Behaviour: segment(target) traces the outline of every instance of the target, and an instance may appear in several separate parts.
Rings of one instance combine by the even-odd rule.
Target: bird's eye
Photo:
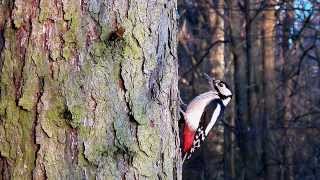
[[[223,87],[225,85],[222,83],[217,84],[221,87]]]

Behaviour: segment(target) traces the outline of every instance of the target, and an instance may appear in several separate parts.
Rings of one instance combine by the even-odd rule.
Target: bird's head
[[[232,93],[229,87],[224,81],[218,80],[214,80],[213,82],[213,86],[214,88],[217,92],[219,96],[223,99],[225,99],[229,97],[231,98],[232,97]]]
[[[232,96],[232,93],[229,87],[224,81],[218,80],[212,77],[205,73],[203,74],[204,76],[208,81],[211,88],[216,91],[221,99],[225,99],[230,98],[231,100]]]

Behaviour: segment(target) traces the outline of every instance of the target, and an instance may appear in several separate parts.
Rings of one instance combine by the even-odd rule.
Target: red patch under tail
[[[187,124],[184,125],[183,136],[183,151],[184,153],[189,152],[192,146],[194,138],[195,132],[194,130],[190,128]]]

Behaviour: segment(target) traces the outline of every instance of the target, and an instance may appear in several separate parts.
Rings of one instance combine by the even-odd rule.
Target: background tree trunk
[[[224,0],[215,0],[213,1],[206,1],[208,4],[208,10],[209,20],[208,25],[210,29],[211,40],[208,45],[209,47],[212,46],[208,53],[207,63],[203,64],[203,71],[207,72],[211,76],[218,79],[224,79],[226,65],[224,56],[225,50],[224,35],[224,18],[223,20],[224,12]],[[203,146],[203,151],[202,151],[204,162],[204,179],[209,180],[218,180],[223,179],[223,169],[224,147],[223,149],[224,141],[224,133],[225,129],[222,124],[218,125],[218,123],[211,131],[206,139],[206,141]],[[208,114],[206,118],[209,120],[211,119],[211,114]]]
[[[247,46],[250,45],[250,26],[247,22],[249,18],[249,11],[245,8],[249,8],[249,0],[241,2],[229,0],[224,2],[226,2],[229,10],[228,15],[228,19],[229,25],[227,31],[231,42],[230,47],[232,55],[232,60],[234,64],[234,72],[233,76],[234,82],[234,101],[238,105],[235,108],[235,123],[237,131],[237,143],[239,147],[239,159],[236,161],[240,162],[240,166],[236,169],[239,179],[249,179],[253,177],[252,174],[254,172],[249,170],[252,163],[255,157],[251,152],[251,144],[248,131],[252,125],[251,119],[249,119],[250,101],[249,91],[250,65],[249,67],[250,59],[250,47]]]
[[[278,123],[275,121],[276,109],[276,97],[275,93],[270,92],[275,92],[276,88],[276,82],[275,59],[276,55],[275,54],[275,33],[276,21],[275,6],[276,2],[273,0],[268,0],[266,3],[266,8],[263,14],[263,45],[262,43],[263,51],[263,118],[262,116],[263,127],[266,127],[262,130],[264,138],[269,137],[269,139],[273,139],[274,134],[269,129],[271,125]],[[274,150],[272,143],[268,142],[264,142],[265,156],[267,166],[265,170],[265,179],[276,179],[277,175],[277,167],[272,165],[272,157]]]
[[[143,0],[130,1],[126,0],[95,1],[79,0],[5,0],[1,2],[0,35],[1,68],[0,81],[1,94],[0,105],[0,177],[18,179],[91,179],[181,179],[177,115],[178,101],[176,43],[176,2],[168,0],[147,3]]]
[[[290,129],[289,125],[292,118],[292,101],[290,97],[294,92],[292,92],[294,88],[293,85],[293,80],[289,76],[290,67],[294,66],[291,61],[288,57],[289,57],[290,47],[290,32],[293,28],[294,18],[295,14],[293,10],[294,6],[293,0],[289,0],[283,5],[287,8],[284,13],[282,33],[282,37],[281,50],[280,59],[283,66],[283,87],[285,91],[282,104],[283,108],[284,108],[283,119],[284,134],[285,142],[291,142],[290,139],[294,136],[294,132]],[[294,179],[293,166],[293,151],[290,143],[282,147],[284,163],[284,168],[281,169],[281,179],[286,180],[284,179],[292,180]]]

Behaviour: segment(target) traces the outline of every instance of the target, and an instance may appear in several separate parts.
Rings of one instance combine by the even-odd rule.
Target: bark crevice
[[[11,171],[11,165],[9,164],[9,160],[6,158],[2,156],[1,155],[0,153],[0,179],[4,180],[8,180],[10,179]]]

